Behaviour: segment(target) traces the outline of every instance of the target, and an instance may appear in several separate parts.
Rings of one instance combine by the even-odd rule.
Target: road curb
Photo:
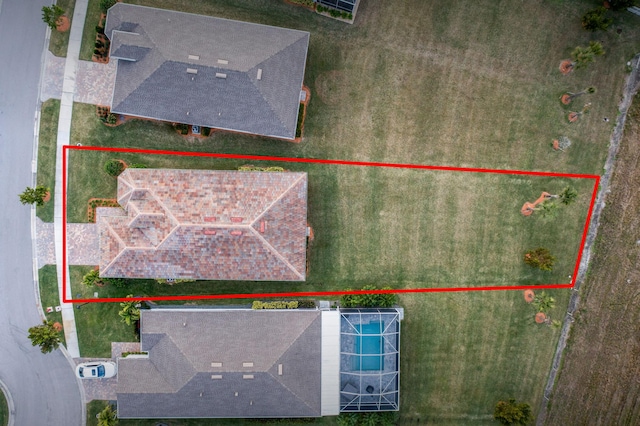
[[[8,388],[2,380],[0,380],[0,389],[3,393],[5,397],[9,409],[9,413],[8,426],[14,426],[15,418],[15,405],[11,394]]]

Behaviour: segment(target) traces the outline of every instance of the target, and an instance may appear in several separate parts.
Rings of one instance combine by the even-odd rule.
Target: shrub
[[[148,166],[144,164],[138,163],[134,163],[127,166],[130,168],[147,168]]]
[[[254,301],[252,304],[252,309],[258,310],[261,309],[297,309],[299,304],[298,301],[276,301],[270,302]]]
[[[548,249],[540,247],[534,250],[527,251],[524,256],[524,262],[531,267],[540,269],[544,271],[551,271],[553,267],[555,261],[555,257],[551,255]]]
[[[110,112],[106,118],[106,122],[109,124],[113,124],[112,125],[117,123],[118,117],[116,114],[111,113]]]
[[[208,127],[202,127],[201,132],[202,136],[207,137],[210,135],[211,131],[212,130]]]
[[[115,159],[111,159],[105,163],[104,168],[105,172],[111,176],[115,176],[114,177],[118,176],[123,172],[125,168],[123,163],[119,160]]]
[[[123,288],[127,286],[127,282],[125,279],[121,278],[103,278],[102,280],[105,284],[109,284],[114,286],[117,288]]]
[[[635,0],[609,0],[610,8],[615,11],[628,8],[636,5],[637,1]]]
[[[104,27],[98,25],[98,26],[95,27],[95,29],[96,33],[100,34],[104,34]]]
[[[531,407],[526,403],[517,403],[515,399],[512,398],[507,401],[499,401],[496,405],[494,411],[494,418],[499,421],[504,425],[525,425],[532,420],[532,416]]]
[[[377,307],[386,308],[394,306],[397,302],[397,296],[392,293],[377,294],[367,293],[365,291],[378,290],[377,286],[369,285],[362,288],[363,293],[359,294],[355,294],[343,295],[340,300],[341,306],[346,308],[357,307],[367,308],[370,307]],[[384,287],[380,290],[391,290],[391,287]]]
[[[320,5],[319,4],[316,8],[317,11],[321,13],[323,13],[327,11],[328,9],[327,7]]]
[[[49,188],[38,184],[35,188],[27,187],[23,193],[19,194],[19,198],[22,204],[36,204],[36,206],[40,206],[44,205],[44,200],[47,194],[50,190]]]
[[[95,48],[93,52],[94,55],[99,56],[101,55],[101,53],[99,49]]]
[[[193,279],[188,279],[184,278],[186,279],[156,279],[156,281],[160,284],[169,284],[171,285],[181,283],[185,283],[194,282],[197,280]]]
[[[57,22],[64,14],[64,10],[54,3],[51,7],[42,6],[42,20],[54,31],[57,27]]]
[[[106,14],[109,8],[116,4],[117,0],[101,0],[100,3],[100,8],[102,12]]]
[[[599,30],[606,31],[613,21],[613,19],[606,17],[607,10],[602,6],[588,11],[583,15],[582,20],[582,26],[587,30],[594,32]]]
[[[100,279],[99,274],[99,270],[97,269],[93,269],[83,276],[82,283],[83,284],[87,286],[92,286],[97,283]]]
[[[177,123],[175,126],[176,129],[183,135],[187,135],[189,130],[189,125],[181,123]]]
[[[316,307],[315,303],[316,302],[312,300],[308,300],[304,299],[306,300],[298,300],[298,308],[307,308],[307,309],[311,308],[311,309]]]
[[[262,167],[250,165],[245,165],[238,167],[238,171],[254,171],[275,172],[284,172],[285,170],[284,168],[276,166],[266,167]]]
[[[295,136],[296,138],[301,136],[303,122],[305,109],[305,105],[302,103],[300,103],[300,107],[298,112],[297,123],[296,131]]]

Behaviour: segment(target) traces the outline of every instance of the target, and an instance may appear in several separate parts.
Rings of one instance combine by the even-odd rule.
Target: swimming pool
[[[380,370],[384,370],[384,359],[382,355],[383,351],[382,344],[382,335],[383,323],[379,322],[360,324],[356,326],[359,334],[355,342],[355,353],[359,355],[353,358],[353,366],[354,370],[371,371]]]

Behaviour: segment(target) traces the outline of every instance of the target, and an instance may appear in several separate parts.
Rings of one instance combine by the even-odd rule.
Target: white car
[[[111,362],[94,362],[90,363],[82,363],[76,366],[76,373],[77,377],[82,379],[101,378],[110,378],[115,376],[117,368],[115,363]]]

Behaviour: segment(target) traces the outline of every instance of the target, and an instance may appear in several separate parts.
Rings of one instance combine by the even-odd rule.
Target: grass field
[[[638,289],[640,274],[638,267],[640,256],[640,245],[637,231],[640,226],[640,197],[637,190],[640,185],[640,170],[637,165],[640,160],[640,95],[636,95],[628,119],[624,138],[621,144],[607,205],[603,213],[588,275],[581,288],[581,300],[565,353],[562,367],[548,409],[547,424],[617,424],[631,425],[640,423],[640,344],[637,337],[640,320],[640,293]]]
[[[9,409],[7,401],[4,392],[0,391],[0,426],[7,426],[9,421]]]
[[[305,283],[267,283],[251,284],[251,291],[300,291],[318,289],[334,290],[372,283],[382,283],[397,288],[447,287],[566,283],[573,271],[593,187],[593,180],[384,168],[290,163],[278,163],[287,169],[309,172],[309,221],[316,234],[310,252],[310,275]],[[206,158],[123,154],[73,150],[70,154],[68,222],[85,221],[89,197],[115,198],[116,180],[101,169],[109,158],[124,159],[128,164],[141,163],[151,167],[234,169],[247,161]],[[537,216],[523,217],[519,209],[525,201],[537,198],[543,190],[556,194],[569,185],[576,187],[581,195],[578,202],[562,208],[554,219]],[[526,250],[546,246],[558,258],[553,272],[541,272],[524,265],[522,258]],[[198,287],[197,294],[209,287],[209,294],[246,289],[248,284],[214,282],[206,286],[202,283],[183,285],[186,288]],[[136,140],[124,125],[121,140]]]
[[[305,157],[600,174],[619,101],[627,61],[640,49],[639,18],[624,11],[614,15],[613,31],[592,34],[580,29],[580,15],[601,2],[579,0],[519,2],[485,0],[446,2],[411,0],[400,2],[362,1],[355,24],[350,26],[281,2],[234,0],[203,2],[183,0],[144,0],[137,3],[311,31],[305,83],[312,90],[302,144],[220,132],[205,141],[183,141],[163,125],[130,123],[120,130],[97,125],[93,107],[74,105],[72,144],[99,145]],[[317,290],[372,283],[417,287],[420,282],[505,283],[525,278],[519,259],[524,243],[539,238],[560,257],[575,253],[576,225],[586,212],[580,206],[589,190],[581,187],[579,202],[561,212],[556,220],[544,223],[534,216],[525,220],[517,211],[524,201],[532,201],[543,189],[557,191],[567,182],[486,182],[479,178],[451,178],[367,169],[324,171],[310,168],[309,173],[323,186],[310,188],[311,221],[316,231],[309,282]],[[533,324],[534,308],[525,304],[521,292],[475,292],[401,296],[407,317],[402,325],[401,424],[494,424],[492,413],[496,400],[513,397],[539,407],[559,330]],[[601,40],[607,53],[587,68],[562,77],[557,66],[578,45],[586,45],[591,40]],[[95,196],[112,194],[114,182],[89,173],[83,178]],[[561,106],[559,98],[564,91],[577,91],[594,84],[598,92],[578,99],[570,108]],[[551,318],[562,319],[570,290],[549,291],[558,301]],[[565,115],[591,101],[592,109],[578,123],[568,124]],[[95,318],[117,318],[118,304],[105,304],[95,308]],[[549,148],[552,140],[564,135],[574,142],[566,152],[558,153]],[[74,201],[73,218],[82,220],[83,207]],[[104,324],[97,320],[85,326],[101,331]],[[104,158],[97,158],[92,169],[101,172]],[[565,262],[559,259],[558,274],[567,275]],[[106,338],[121,340],[127,333],[115,332]],[[470,274],[468,266],[489,268]]]
[[[70,33],[70,30],[65,32],[59,32],[56,30],[52,30],[49,45],[49,49],[55,56],[62,57],[66,57]],[[75,0],[56,0],[54,3],[61,7],[65,11],[65,15],[69,18],[71,24],[75,6]]]
[[[55,312],[47,313],[45,308],[58,306],[60,303],[58,288],[56,265],[45,265],[44,267],[40,268],[38,272],[40,297],[42,308],[45,313],[46,319],[63,324],[62,315],[60,312]],[[65,344],[65,337],[63,331],[60,335],[62,340],[62,344]]]
[[[60,107],[60,101],[51,99],[42,104],[38,145],[38,155],[37,184],[50,188],[51,199],[42,206],[36,208],[36,213],[39,218],[45,222],[53,222],[54,218],[55,171],[56,154],[57,144],[56,146],[57,135],[58,119]]]

